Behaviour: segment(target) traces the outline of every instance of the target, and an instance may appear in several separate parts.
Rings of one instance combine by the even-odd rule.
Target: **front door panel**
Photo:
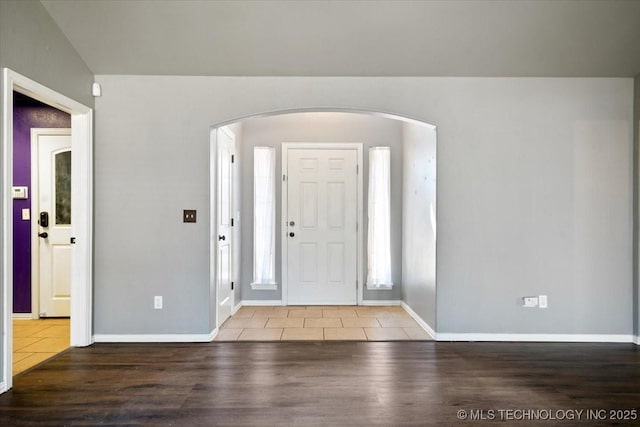
[[[287,266],[288,294],[288,304],[355,304],[357,300],[356,278],[357,274],[357,151],[353,149],[288,149],[288,171]]]
[[[38,254],[37,279],[39,283],[39,316],[44,317],[70,317],[71,227],[71,145],[70,133],[62,134],[58,131],[53,134],[37,133],[35,148],[37,152],[37,192],[33,197],[33,210],[36,216],[31,220],[38,221],[38,231],[37,248]]]

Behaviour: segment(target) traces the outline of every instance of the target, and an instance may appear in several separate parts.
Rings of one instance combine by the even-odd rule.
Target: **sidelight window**
[[[254,253],[253,278],[252,289],[272,289],[275,285],[275,200],[276,196],[275,179],[275,149],[271,147],[254,147]]]
[[[392,287],[390,225],[390,147],[373,147],[369,151],[368,213],[367,276],[367,288],[372,289],[387,289]]]

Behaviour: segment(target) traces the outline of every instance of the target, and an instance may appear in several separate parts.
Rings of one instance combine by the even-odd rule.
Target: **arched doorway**
[[[392,197],[396,198],[392,213],[394,232],[394,266],[398,279],[394,289],[373,290],[367,288],[364,277],[366,265],[366,196],[361,200],[365,218],[357,224],[362,237],[359,247],[362,261],[358,264],[358,304],[379,304],[390,301],[401,302],[405,299],[415,301],[424,300],[429,302],[418,304],[418,311],[424,312],[422,305],[432,305],[435,313],[435,241],[436,221],[435,196],[436,152],[436,126],[421,121],[392,114],[365,110],[334,108],[303,108],[250,115],[211,126],[211,213],[211,279],[217,294],[211,296],[213,310],[218,314],[214,301],[218,302],[218,288],[217,251],[218,227],[216,215],[218,208],[214,190],[218,186],[216,146],[218,129],[231,126],[240,129],[239,148],[235,158],[237,187],[242,193],[240,207],[234,211],[240,216],[234,219],[235,230],[241,237],[242,254],[237,255],[233,266],[244,265],[244,271],[232,271],[234,310],[247,300],[254,304],[266,303],[287,304],[287,284],[283,272],[283,259],[287,240],[286,225],[282,216],[283,206],[281,181],[277,184],[276,247],[276,278],[274,286],[263,288],[251,286],[251,278],[253,233],[252,228],[252,198],[247,193],[252,191],[251,173],[252,149],[259,144],[273,147],[276,151],[278,180],[282,179],[282,144],[288,142],[327,143],[364,142],[364,154],[373,146],[392,145],[392,169],[396,174],[396,182],[392,183]],[[413,185],[413,195],[417,194],[422,181],[430,181],[433,185],[432,190],[425,190],[418,196],[433,199],[430,204],[423,200],[412,200],[412,194],[403,190],[404,174]],[[404,257],[405,247],[420,251],[426,249],[432,260],[428,269],[417,265],[425,261],[416,256]],[[417,236],[402,226],[408,220],[422,235],[429,234],[431,243],[417,242]],[[360,195],[366,195],[368,166],[366,153],[363,157],[361,176],[365,176]],[[406,154],[423,157],[413,159],[403,166],[403,159]],[[405,272],[413,282],[407,286],[402,278]],[[436,324],[434,318],[423,322],[430,328]],[[412,207],[410,212],[402,212],[404,203]],[[413,286],[421,281],[429,282],[428,286]],[[425,221],[419,222],[419,216],[424,216]],[[414,209],[421,204],[420,210]],[[425,147],[431,144],[431,150]]]

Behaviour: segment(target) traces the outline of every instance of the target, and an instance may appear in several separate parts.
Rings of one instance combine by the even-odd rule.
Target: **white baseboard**
[[[8,391],[5,381],[1,381],[0,384],[0,394],[4,393]]]
[[[402,301],[398,300],[363,300],[361,304],[361,305],[366,306],[400,306]]]
[[[239,305],[242,306],[281,306],[282,304],[282,300],[242,300]]]
[[[31,313],[13,313],[12,315],[13,319],[33,319],[33,314]]]
[[[241,300],[238,304],[233,307],[232,308],[231,315],[233,315],[243,306],[242,302]]]
[[[99,343],[161,343],[184,342],[212,342],[218,333],[218,327],[208,334],[98,334],[94,335],[94,342]]]
[[[435,340],[437,335],[433,328],[420,317],[409,305],[402,300],[401,305],[414,320]]]
[[[436,333],[420,316],[415,313],[411,307],[402,301],[402,306],[418,323],[423,329],[437,341],[454,341],[459,342],[463,341],[470,342],[478,341],[493,342],[583,342],[587,343],[591,342],[598,343],[634,343],[640,346],[640,337],[631,335],[615,334],[515,334],[493,333]]]
[[[497,342],[576,342],[613,343],[629,343],[633,342],[633,335],[601,334],[520,334],[498,333],[436,333],[436,341],[474,341]]]
[[[282,300],[241,300],[238,304],[234,309],[234,314],[241,306],[282,306],[283,304]],[[397,306],[401,305],[401,301],[397,300],[364,300],[361,305],[366,306]],[[323,302],[322,301],[315,303],[318,305],[337,305],[332,302]],[[309,305],[307,304],[298,304],[301,305]],[[299,305],[297,304],[291,304],[294,305]]]

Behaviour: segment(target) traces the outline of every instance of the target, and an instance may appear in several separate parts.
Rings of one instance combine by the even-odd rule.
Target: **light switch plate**
[[[28,208],[23,208],[22,211],[22,220],[26,221],[29,220],[30,220],[30,209]]]

